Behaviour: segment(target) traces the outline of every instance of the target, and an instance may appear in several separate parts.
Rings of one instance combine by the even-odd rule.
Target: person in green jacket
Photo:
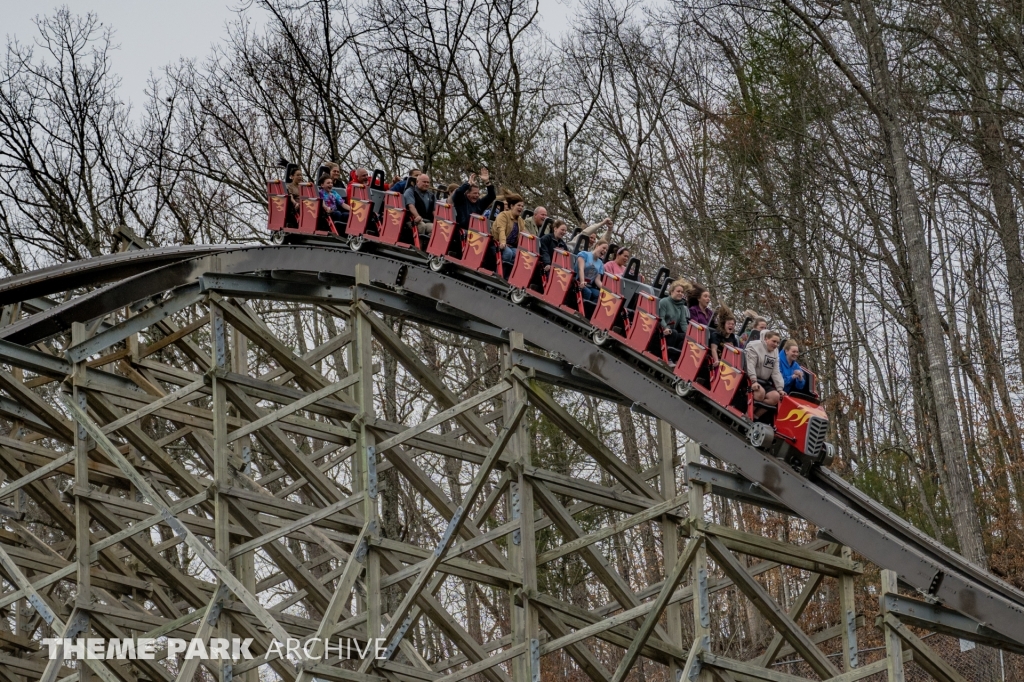
[[[663,334],[669,349],[670,360],[675,361],[679,354],[683,344],[690,317],[686,294],[690,284],[684,280],[676,280],[670,285],[668,295],[660,299],[658,306],[658,313]]]

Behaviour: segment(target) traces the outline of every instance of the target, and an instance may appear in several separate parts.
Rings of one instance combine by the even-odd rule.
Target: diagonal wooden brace
[[[280,624],[259,601],[232,573],[229,568],[217,560],[213,551],[178,520],[170,508],[150,484],[120,452],[100,429],[79,406],[62,394],[61,398],[76,421],[84,427],[97,444],[110,459],[154,506],[160,510],[166,524],[178,535],[184,538],[185,543],[210,570],[229,588],[271,633],[280,642],[287,642],[289,635]]]

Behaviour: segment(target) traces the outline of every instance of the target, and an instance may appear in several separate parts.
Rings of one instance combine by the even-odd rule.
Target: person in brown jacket
[[[523,197],[513,194],[506,194],[505,198],[508,208],[498,215],[491,227],[491,236],[503,261],[507,263],[513,263],[518,245],[519,235],[524,232],[537,235],[532,225],[523,219],[522,215],[525,205]]]
[[[298,227],[299,218],[301,215],[301,185],[304,180],[303,173],[298,164],[288,163],[285,170],[286,183],[285,188],[289,198],[286,203],[285,214],[285,224],[287,227],[294,228]]]

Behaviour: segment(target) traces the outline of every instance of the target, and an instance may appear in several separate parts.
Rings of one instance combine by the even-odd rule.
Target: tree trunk
[[[974,501],[962,434],[958,418],[940,312],[938,308],[931,268],[931,253],[920,211],[919,201],[888,67],[888,60],[874,7],[869,0],[858,0],[864,23],[854,27],[867,52],[873,83],[873,96],[878,118],[886,143],[886,149],[893,172],[901,224],[906,242],[916,301],[927,353],[927,368],[938,418],[940,465],[946,472],[947,488],[946,492],[952,512],[954,528],[963,556],[980,566],[987,567],[987,560],[980,521]],[[847,19],[852,25],[859,21],[846,3]]]
[[[636,473],[641,473],[643,469],[640,460],[636,428],[632,412],[627,406],[619,404],[617,408],[620,424],[626,462]],[[658,555],[651,523],[647,522],[640,525],[647,580],[652,584],[662,578],[660,568],[663,562]]]

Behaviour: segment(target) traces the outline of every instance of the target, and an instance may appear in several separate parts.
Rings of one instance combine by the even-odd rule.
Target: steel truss
[[[0,470],[0,572],[5,582],[0,607],[13,610],[10,630],[0,629],[0,680],[127,680],[256,679],[262,669],[287,680],[539,681],[544,656],[564,655],[590,680],[621,682],[645,659],[650,679],[788,682],[816,677],[851,682],[882,672],[895,682],[909,659],[942,682],[963,680],[909,625],[1023,654],[1024,597],[887,513],[828,472],[810,482],[751,448],[636,369],[576,334],[474,285],[386,256],[313,248],[138,250],[0,283],[0,390]],[[251,638],[256,659],[231,663],[176,659],[90,661],[70,667],[46,658],[38,637]],[[502,363],[492,382],[478,390],[457,392],[379,314],[396,315],[492,345]],[[620,403],[657,418],[657,466],[637,472],[558,400],[550,386]],[[716,593],[740,592],[777,632],[757,659],[742,661],[713,653]],[[819,529],[817,540],[801,545],[755,535],[705,518],[711,495],[804,519]],[[343,322],[321,345],[302,355],[251,307],[254,300],[286,301]],[[529,413],[551,422],[586,452],[599,475],[575,476],[537,466],[524,419]],[[385,474],[390,485],[424,500],[437,523],[435,540],[419,545],[384,533],[381,509]],[[626,579],[606,554],[607,542],[656,523],[664,566],[649,585]],[[396,362],[431,398],[408,424],[383,419],[375,359]],[[541,589],[537,569],[571,557],[587,566],[586,591],[606,597],[606,606],[588,611]],[[867,624],[856,609],[855,578],[865,573],[849,547],[882,568],[878,621]],[[841,617],[832,627],[808,634],[797,622],[828,580]],[[384,656],[344,660],[321,645],[337,637],[383,642]],[[779,604],[763,581],[788,567],[803,570],[806,582],[791,603]],[[473,624],[447,589],[455,579],[493,596]],[[430,457],[450,458],[472,468],[473,480],[453,487],[423,463]],[[871,663],[858,660],[858,629],[880,627],[886,654]],[[425,648],[426,632],[440,633],[458,654],[443,659]],[[271,644],[293,638],[308,643],[308,657],[281,656]],[[598,509],[616,521],[596,530],[584,530],[579,515]],[[782,672],[774,662],[796,656],[810,678]],[[539,553],[536,534],[552,527],[562,542]],[[693,438],[677,452],[676,429]],[[58,305],[48,295],[74,293]],[[389,609],[382,596],[399,590]]]

